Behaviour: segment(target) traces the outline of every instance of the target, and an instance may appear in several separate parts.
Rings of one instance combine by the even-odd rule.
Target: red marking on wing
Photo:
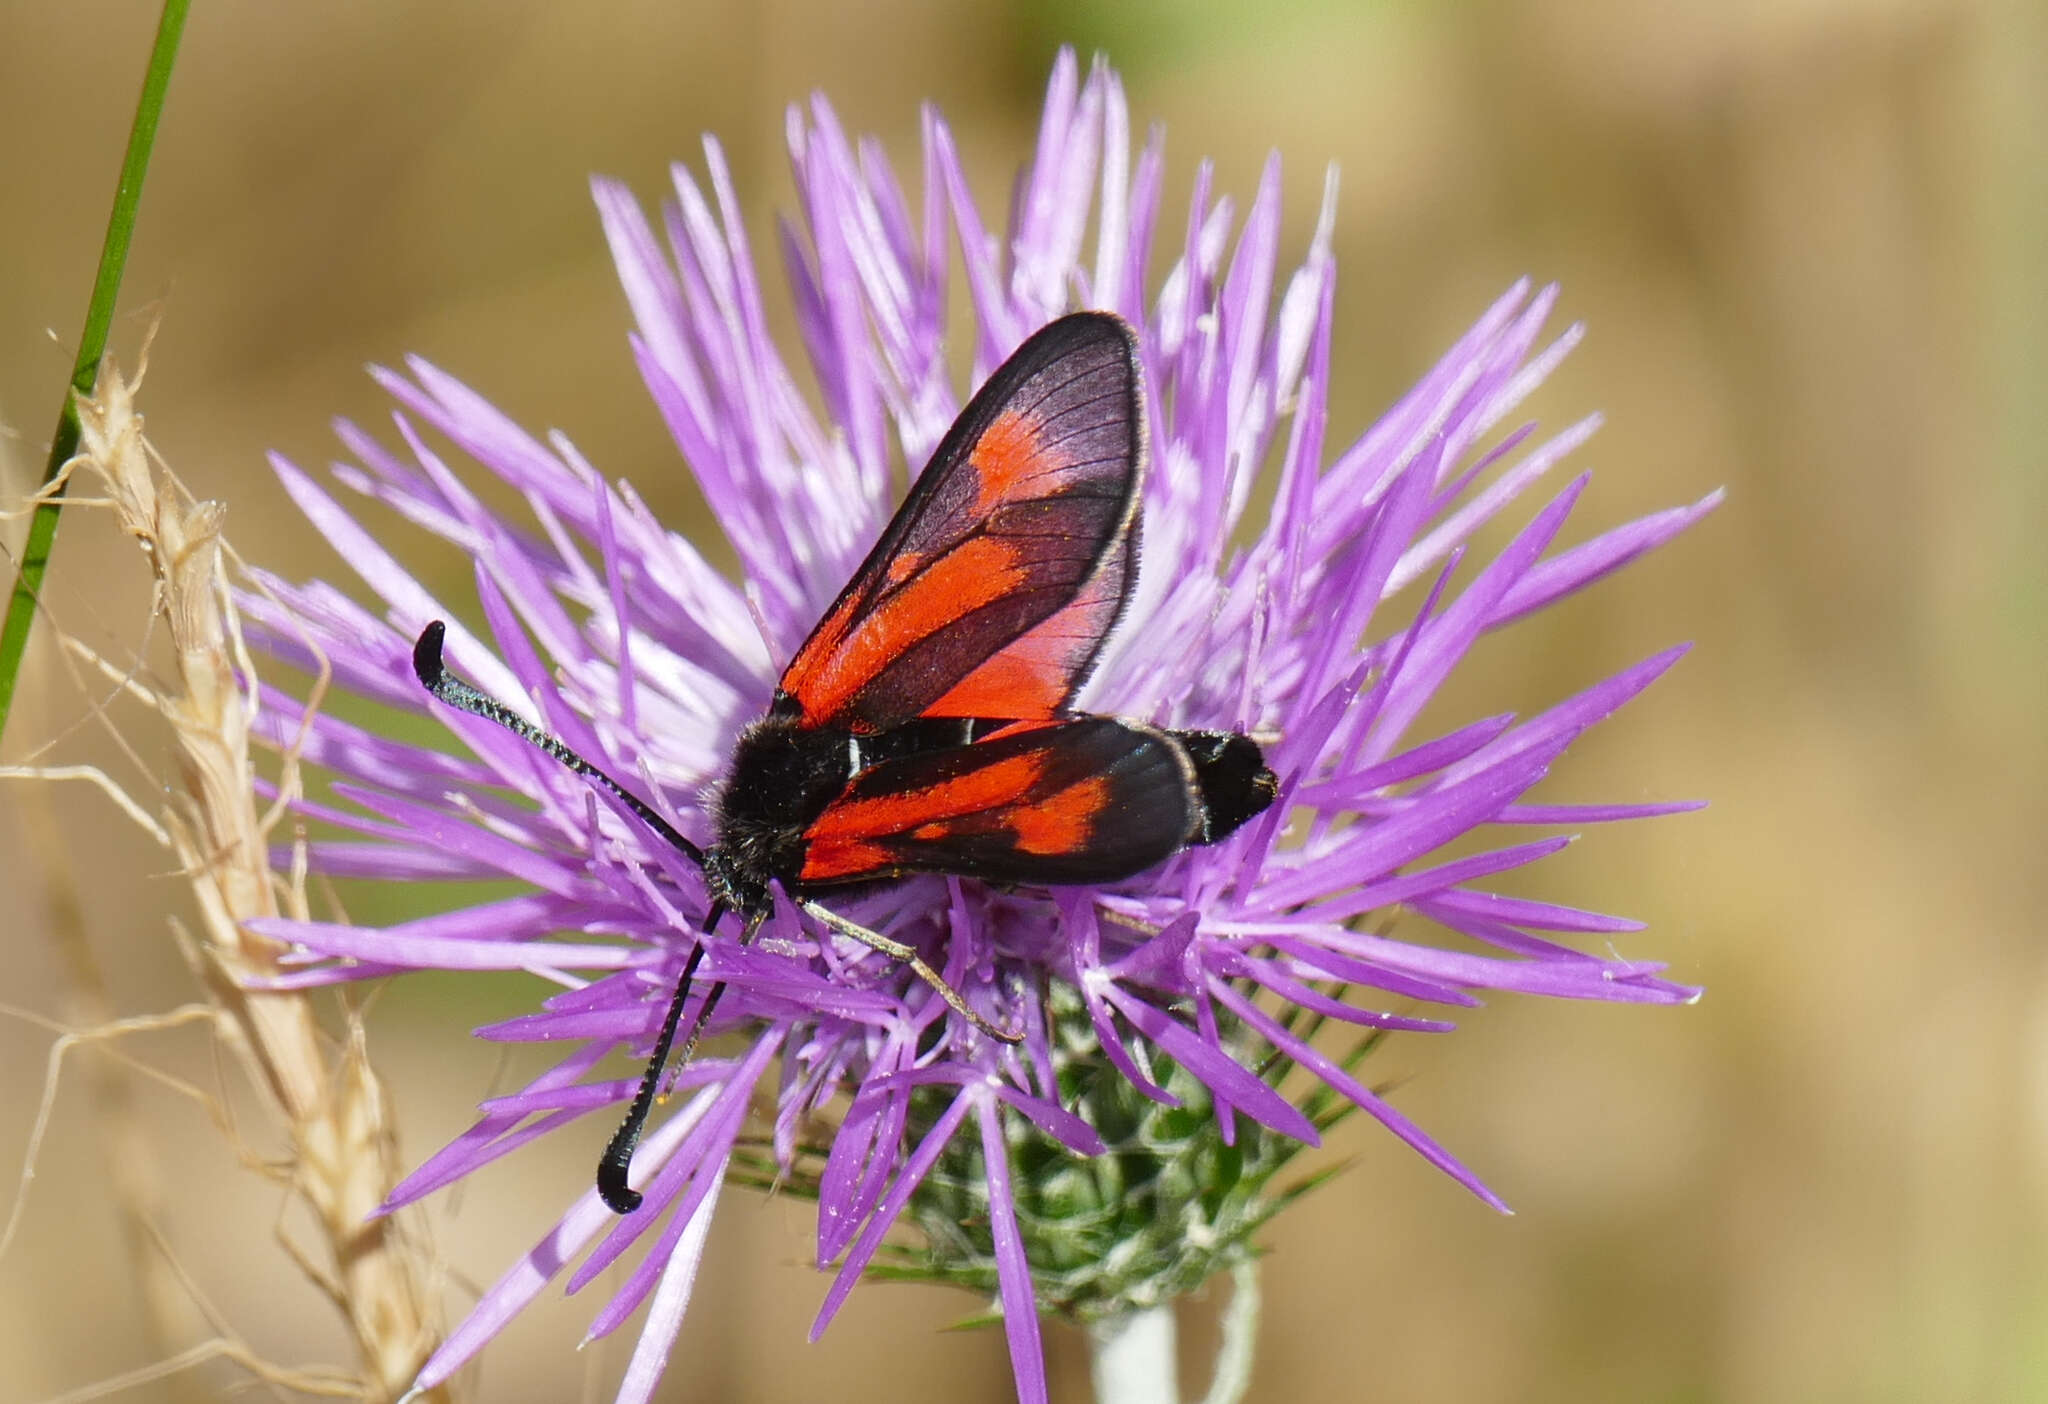
[[[856,630],[837,617],[827,620],[791,666],[791,674],[804,667],[807,680],[801,695],[807,719],[821,720],[835,716],[905,650],[947,627],[962,615],[1011,594],[1028,575],[1014,544],[993,537],[972,537],[939,560],[917,571],[905,585],[890,592],[861,619]]]
[[[1134,580],[1130,565],[1136,550],[1136,518],[1128,532],[1107,554],[1079,595],[1069,604],[984,661],[926,709],[926,716],[1049,718],[1062,711],[1071,700],[1096,653],[1120,615]]]
[[[1016,804],[1044,771],[1044,759],[1035,755],[1019,755],[927,788],[861,800],[837,800],[811,823],[800,882],[843,882],[904,870],[903,845],[888,840],[904,833],[923,844],[954,834],[954,821]]]
[[[1040,449],[1041,426],[1036,420],[1008,409],[989,423],[970,455],[977,476],[979,492],[973,508],[978,515],[986,516],[1005,502],[1020,496],[1018,489],[1031,478],[1059,469],[1059,458]]]
[[[1027,753],[969,770],[963,775],[916,790],[864,799],[838,799],[808,829],[814,860],[818,843],[900,833],[918,824],[930,824],[1014,802],[1040,778],[1046,766],[1043,755]]]
[[[1020,806],[1006,816],[1009,828],[1015,833],[1018,851],[1041,856],[1073,853],[1084,847],[1092,834],[1096,819],[1105,811],[1111,794],[1108,779],[1096,775],[1071,786],[1032,806]]]
[[[805,724],[877,732],[925,715],[1050,717],[1070,699],[1118,614],[1131,568],[1143,459],[1144,415],[1133,333],[1113,315],[1084,312],[1059,320],[1032,337],[991,377],[945,436],[902,508],[783,675],[780,689],[798,703]]]
[[[845,882],[886,875],[901,870],[892,850],[881,845],[850,838],[813,840],[799,879],[805,883]]]
[[[1077,717],[1050,723],[1023,722],[967,744],[917,752],[879,763],[856,776],[808,828],[800,885],[827,885],[915,871],[948,872],[995,881],[1045,883],[1112,881],[1149,867],[1190,841],[1200,800],[1190,790],[1181,749],[1166,733],[1105,717]]]

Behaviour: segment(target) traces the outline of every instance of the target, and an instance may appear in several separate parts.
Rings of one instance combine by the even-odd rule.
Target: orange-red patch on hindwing
[[[861,799],[835,800],[811,825],[806,834],[809,841],[869,839],[902,833],[919,825],[933,823],[1011,803],[1028,790],[1044,772],[1045,757],[1035,751],[976,768],[956,778],[916,790]]]
[[[827,838],[808,844],[800,881],[822,883],[848,880],[887,873],[895,866],[893,854],[883,846],[856,839]]]
[[[1111,793],[1107,777],[1093,775],[1036,804],[1021,806],[1005,818],[1016,837],[1016,846],[1020,852],[1037,855],[1071,854],[1084,849],[1098,819],[1105,811]]]

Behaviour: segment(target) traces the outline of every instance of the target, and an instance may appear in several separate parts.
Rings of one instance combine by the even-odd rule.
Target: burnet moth
[[[716,841],[702,849],[606,773],[443,668],[443,623],[429,623],[413,650],[419,681],[444,703],[503,725],[604,789],[702,869],[709,902],[703,937],[732,912],[747,943],[771,912],[777,883],[812,921],[906,963],[975,1029],[1010,1043],[1022,1038],[979,1015],[913,948],[851,922],[816,899],[832,888],[924,872],[1030,886],[1109,883],[1141,873],[1187,846],[1220,840],[1271,805],[1278,786],[1255,741],[1238,733],[1173,729],[1068,709],[1135,585],[1147,433],[1141,372],[1133,330],[1113,314],[1086,311],[1061,318],[1034,334],[990,378],[951,427],[886,530],[783,673],[766,714],[739,737],[716,808]],[[597,1188],[615,1213],[632,1213],[643,1198],[627,1184],[630,1161],[670,1058],[686,1064],[725,986],[706,988],[679,1048],[674,1044],[707,942],[700,938],[687,958],[634,1102],[598,1166]]]

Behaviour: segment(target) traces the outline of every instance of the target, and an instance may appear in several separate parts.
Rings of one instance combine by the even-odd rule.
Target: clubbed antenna
[[[672,826],[667,820],[605,772],[551,735],[535,727],[503,705],[446,671],[443,660],[445,622],[436,620],[427,625],[416,642],[413,654],[414,671],[422,685],[439,700],[462,711],[493,721],[545,753],[570,770],[604,787],[649,827],[701,867],[704,863],[704,852]]]

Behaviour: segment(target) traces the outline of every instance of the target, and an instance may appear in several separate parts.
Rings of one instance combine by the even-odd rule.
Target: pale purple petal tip
[[[979,1119],[989,1202],[990,1226],[993,1234],[1004,1323],[1020,1404],[1046,1404],[1048,1396],[1037,1309],[1030,1266],[1019,1231],[1010,1183],[1011,1171],[998,1106],[991,1098],[981,1102]]]

